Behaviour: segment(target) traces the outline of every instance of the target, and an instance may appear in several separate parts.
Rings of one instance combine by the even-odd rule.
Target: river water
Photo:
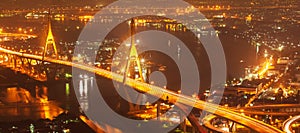
[[[89,91],[95,84],[96,80],[88,77],[75,83],[78,89],[79,95],[78,93],[79,103],[77,100],[72,82],[59,81],[48,83],[31,82],[26,85],[16,87],[2,88],[0,91],[0,121],[6,121],[24,119],[32,119],[47,118],[51,119],[66,110],[72,111],[77,113],[81,110],[88,110],[89,104],[87,100],[89,96]],[[247,41],[234,39],[231,35],[221,35],[220,38],[224,48],[227,64],[227,68],[228,76],[237,78],[243,76],[244,72],[244,67],[255,64],[255,48],[249,45]],[[63,42],[75,42],[80,32],[81,31],[75,28],[83,29],[84,23],[77,21],[66,21],[53,22],[53,30],[54,36],[57,36],[57,40]],[[45,29],[46,22],[40,22],[36,20],[23,20],[19,18],[10,18],[13,19],[18,19],[16,25],[12,25],[9,18],[1,22],[2,24],[15,27],[26,25],[29,27],[36,27],[33,29]],[[103,91],[102,96],[106,97],[112,106],[112,108],[116,108],[120,100],[115,92],[107,91]],[[13,77],[19,75],[7,75],[7,70],[2,68],[0,73],[3,82],[12,83],[18,83],[18,80],[12,81]],[[111,82],[109,85],[102,84],[106,90],[112,90]],[[108,81],[100,79],[102,83],[107,83]],[[63,44],[59,43],[59,46],[63,48]],[[42,33],[37,33],[42,36]],[[79,104],[82,107],[79,109]]]

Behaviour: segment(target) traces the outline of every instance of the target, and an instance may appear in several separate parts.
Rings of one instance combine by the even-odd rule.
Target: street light
[[[285,46],[281,45],[276,49],[281,52],[282,52],[284,48],[284,47]]]

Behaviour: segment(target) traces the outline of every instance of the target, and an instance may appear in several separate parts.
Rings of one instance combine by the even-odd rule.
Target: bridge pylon
[[[51,48],[53,48],[53,52],[50,54],[50,58],[52,58],[59,59],[57,48],[53,34],[52,30],[52,26],[50,16],[51,11],[49,9],[48,24],[48,32],[45,44],[41,63],[38,64],[42,66],[39,69],[40,72],[45,74],[47,78],[47,80],[52,79],[54,79],[55,75],[50,73],[54,73],[49,71],[51,70],[44,69],[50,66],[45,66],[45,59],[47,56],[48,50]],[[57,69],[57,65],[55,65],[53,71],[54,69],[54,72],[55,74],[56,67]]]
[[[135,23],[133,18],[130,23],[131,31],[131,44],[129,49],[129,53],[127,59],[127,60],[123,77],[123,84],[126,84],[126,79],[129,77],[134,78],[132,79],[138,80],[142,82],[144,82],[144,78],[143,75],[140,61],[135,43],[134,35],[135,33]],[[130,113],[132,111],[136,111],[140,109],[140,105],[135,105],[132,103],[130,103],[131,100],[134,100],[130,98],[127,91],[125,90],[127,96],[129,100],[129,109]],[[141,103],[142,101],[142,94],[138,94],[137,98],[135,100],[138,101],[135,103]],[[132,68],[134,72],[132,75]],[[137,73],[139,74],[136,74]]]
[[[136,69],[138,72],[138,77],[133,77],[135,79],[144,82],[144,78],[142,72],[142,70],[139,57],[138,55],[137,48],[136,48],[134,36],[135,32],[134,27],[135,27],[134,23],[135,24],[134,20],[132,19],[130,23],[131,27],[131,42],[129,54],[127,58],[127,63],[125,67],[125,70],[123,79],[123,83],[127,82],[126,81],[126,78],[129,76],[133,76],[129,74],[131,73],[130,72],[130,69],[132,65],[135,70],[135,66],[137,66],[137,69]],[[134,76],[136,75],[133,75]]]
[[[57,60],[58,58],[58,54],[56,45],[52,31],[51,22],[50,18],[49,17],[48,24],[48,32],[46,41],[43,53],[43,61],[47,54],[48,47],[52,45],[54,51],[55,57]]]

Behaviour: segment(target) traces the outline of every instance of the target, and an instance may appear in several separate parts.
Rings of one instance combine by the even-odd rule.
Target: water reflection
[[[89,89],[92,89],[94,85],[93,86],[94,82],[94,78],[92,77],[90,77],[86,75],[83,76],[81,75],[79,76],[80,78],[78,86],[80,87],[78,87],[79,91],[79,99],[78,99],[80,106],[81,111],[85,111],[84,112],[88,110],[89,108],[88,100],[89,96]]]
[[[27,119],[34,119],[32,120],[41,119],[52,119],[57,116],[64,111],[62,109],[56,105],[56,103],[52,101],[48,101],[48,88],[44,86],[37,86],[32,90],[34,90],[32,94],[27,90],[23,88],[19,88],[17,87],[4,89],[0,91],[1,93],[0,100],[2,104],[0,104],[0,121],[9,121]]]

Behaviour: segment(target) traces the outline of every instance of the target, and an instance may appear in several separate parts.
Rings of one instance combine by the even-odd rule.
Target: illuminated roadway
[[[211,114],[206,116],[205,116],[203,120],[203,124],[206,125],[204,126],[214,131],[216,131],[222,133],[230,133],[228,132],[227,132],[221,129],[216,127],[211,124],[213,122],[211,121],[217,118],[217,116]]]
[[[296,115],[300,113],[296,111],[292,112],[283,112],[269,111],[271,112],[263,111],[258,111],[261,109],[276,109],[293,108],[300,108],[300,104],[268,104],[266,105],[262,105],[252,106],[237,108],[229,108],[232,110],[236,112],[243,113],[249,115],[266,115],[281,116],[285,116]]]
[[[171,91],[155,86],[128,78],[125,84],[136,89],[138,91],[147,93],[150,95],[158,97],[166,101],[168,96],[168,101],[176,105],[176,103],[180,103],[188,106],[192,106],[201,110],[205,110],[206,111],[228,119],[236,122],[251,128],[256,131],[263,133],[282,133],[282,131],[274,127],[263,122],[250,117],[245,116],[230,109],[214,104],[210,103],[187,96],[175,93],[176,92]],[[122,75],[93,66],[89,66],[84,64],[77,63],[55,59],[44,57],[44,61],[63,65],[68,66],[74,67],[90,72],[94,73],[100,76],[120,82],[124,81],[123,80],[123,75]],[[0,52],[17,55],[22,57],[34,59],[38,60],[42,60],[42,56],[23,53],[13,51],[1,48],[0,47]]]
[[[291,131],[291,126],[295,121],[300,120],[300,118],[299,112],[295,111],[297,112],[272,112],[258,111],[254,109],[270,109],[275,108],[273,109],[284,108],[300,108],[300,104],[268,104],[270,105],[265,105],[251,106],[239,108],[240,109],[234,108],[230,108],[230,109],[235,111],[241,113],[248,115],[263,115],[280,116],[284,116],[299,115],[291,118],[287,120],[283,123],[283,130],[287,133],[294,133],[292,132]],[[213,120],[217,118],[217,116],[212,114],[204,117],[203,122],[204,126],[214,131],[220,132],[227,133],[227,132],[219,128],[214,127],[211,123],[212,121]]]
[[[283,130],[287,133],[294,133],[291,131],[291,127],[293,123],[299,120],[300,120],[300,115],[290,118],[283,123]]]
[[[32,35],[17,33],[0,33],[0,36],[9,37],[24,37],[33,38],[38,37],[36,35]]]
[[[282,108],[300,108],[300,104],[271,104],[267,105],[261,105],[255,106],[243,107],[241,108],[250,109],[266,109],[277,108],[275,109]]]
[[[249,115],[264,115],[279,116],[285,116],[296,115],[300,113],[298,112],[287,112],[289,113],[285,112],[273,112],[261,111],[251,110],[247,110],[241,109],[243,110],[239,109],[230,109],[236,112],[243,113]]]

